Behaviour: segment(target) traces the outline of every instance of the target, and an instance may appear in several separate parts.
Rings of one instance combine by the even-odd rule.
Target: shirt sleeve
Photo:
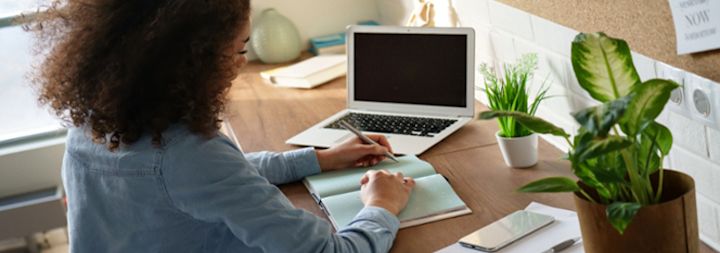
[[[327,222],[308,212],[294,207],[278,188],[267,181],[230,143],[218,138],[208,140],[197,139],[183,143],[173,143],[163,156],[162,172],[165,186],[172,202],[179,209],[196,219],[216,223],[224,223],[237,238],[247,246],[260,248],[265,252],[387,252],[390,248],[398,230],[399,222],[396,217],[384,209],[376,207],[365,207],[355,218],[347,228],[334,233]]]
[[[259,173],[267,179],[271,184],[281,184],[296,181],[310,175],[320,173],[320,168],[314,148],[305,148],[281,153],[263,151],[245,154],[247,161],[257,169]]]

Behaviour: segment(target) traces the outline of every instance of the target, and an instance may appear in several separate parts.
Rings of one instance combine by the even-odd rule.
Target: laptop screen
[[[363,33],[354,33],[354,97],[355,101],[374,102],[382,102],[455,107],[465,107],[467,103],[466,89],[467,81],[467,35],[429,34],[413,34]]]

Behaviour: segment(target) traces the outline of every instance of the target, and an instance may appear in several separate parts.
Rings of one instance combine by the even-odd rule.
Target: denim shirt
[[[275,185],[299,180],[306,176],[321,172],[315,153],[311,148],[280,153],[264,152],[244,154],[225,136],[219,135],[213,138],[207,138],[190,133],[186,127],[175,125],[163,133],[164,144],[160,147],[154,147],[148,135],[111,153],[105,145],[93,143],[86,128],[70,128],[63,165],[63,181],[68,199],[68,218],[70,242],[70,252],[335,252],[385,252],[389,250],[396,235],[399,224],[398,219],[386,210],[378,207],[365,207],[355,218],[349,227],[334,233],[329,223],[304,210],[295,208]]]

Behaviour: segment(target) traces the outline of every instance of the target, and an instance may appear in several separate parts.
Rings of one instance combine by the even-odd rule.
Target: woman
[[[383,159],[382,153],[391,149],[386,139],[378,135],[370,136],[383,146],[366,145],[354,139],[327,150],[302,149],[283,153],[266,152],[242,154],[218,129],[226,93],[239,68],[247,61],[244,54],[249,32],[249,0],[84,0],[70,0],[54,3],[48,12],[39,17],[34,26],[38,30],[40,45],[49,49],[36,79],[41,88],[40,99],[73,124],[69,131],[63,169],[63,180],[68,198],[68,217],[71,252],[383,252],[389,249],[399,226],[396,216],[404,207],[415,181],[385,171],[369,173],[362,179],[362,198],[366,206],[346,229],[333,233],[328,223],[305,211],[294,208],[274,185],[297,180],[322,171],[358,166],[374,165]]]

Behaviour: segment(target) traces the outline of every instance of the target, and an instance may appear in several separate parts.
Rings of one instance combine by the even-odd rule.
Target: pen
[[[569,239],[559,243],[555,245],[549,249],[542,252],[543,253],[554,253],[559,252],[573,245],[577,242],[581,240],[581,237],[577,237],[575,238]]]
[[[380,145],[374,141],[363,134],[361,132],[351,125],[343,120],[339,120],[339,124],[357,136],[364,142],[368,144],[376,145]],[[399,162],[394,155],[387,151],[385,151],[384,155],[388,158],[396,162]]]

